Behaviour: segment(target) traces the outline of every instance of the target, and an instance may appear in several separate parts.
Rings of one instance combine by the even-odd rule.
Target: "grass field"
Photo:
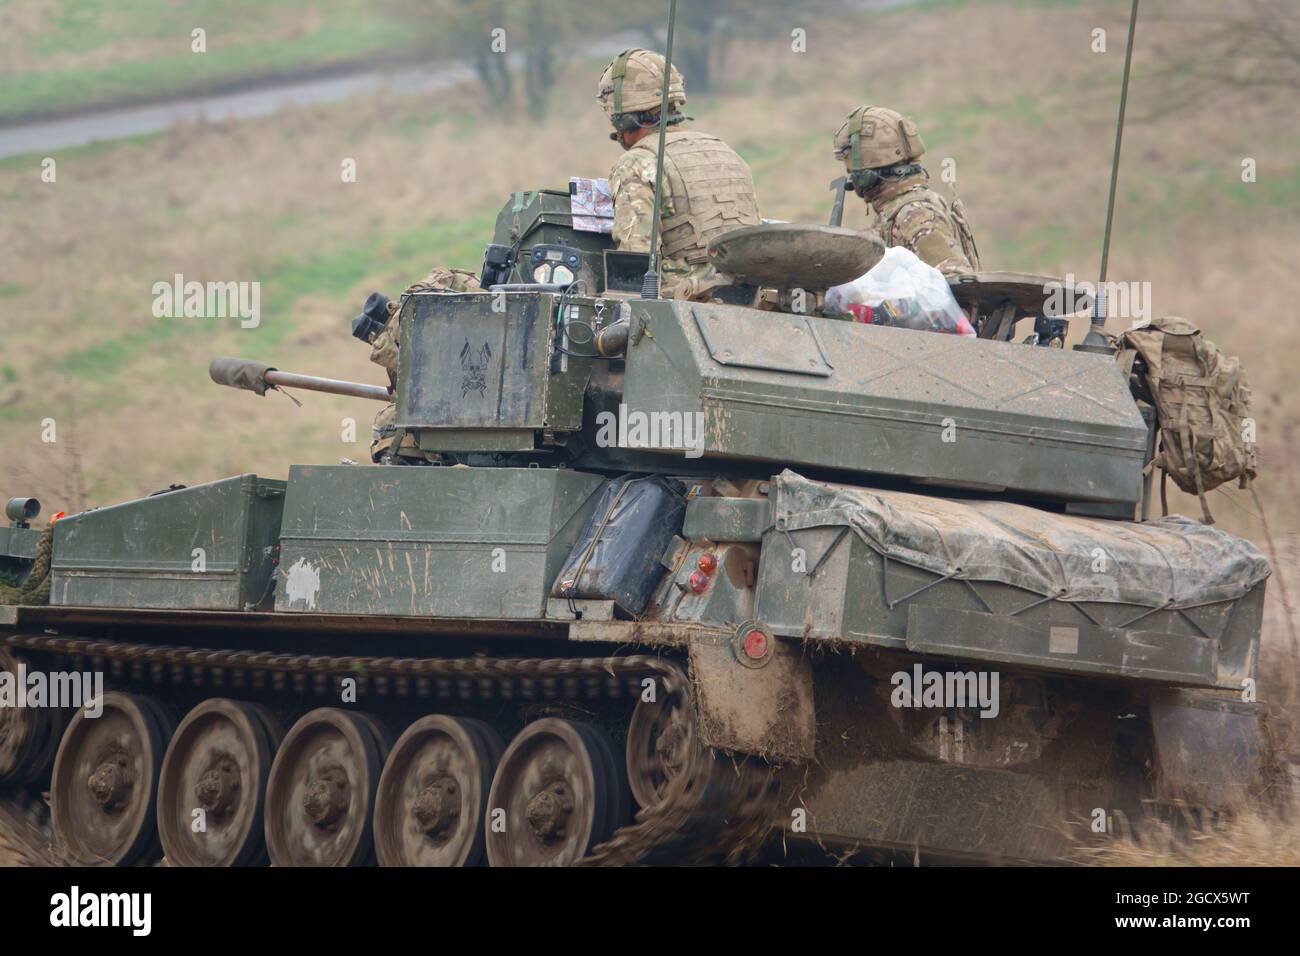
[[[284,77],[411,52],[423,42],[423,36],[412,33],[409,24],[388,14],[385,5],[369,0],[192,0],[183,4],[161,0],[0,0],[0,122],[25,115],[39,115],[175,96],[264,79]],[[206,32],[206,52],[192,52],[192,33],[197,28]]]
[[[365,458],[374,404],[305,394],[302,409],[276,394],[260,399],[215,387],[205,373],[213,354],[248,355],[296,370],[372,382],[384,380],[348,331],[348,321],[372,289],[395,293],[436,263],[477,269],[496,212],[512,190],[564,183],[570,175],[603,176],[618,154],[593,95],[600,62],[569,63],[557,78],[549,121],[540,125],[494,119],[477,87],[433,98],[380,95],[339,105],[286,112],[264,121],[182,127],[161,135],[55,154],[58,182],[42,183],[39,155],[0,161],[0,492],[41,495],[50,511],[105,504],[179,482],[192,483],[247,470],[283,477],[290,462]],[[788,32],[733,48],[722,88],[689,104],[698,126],[727,138],[753,166],[764,216],[823,222],[829,209],[828,183],[838,172],[828,144],[843,115],[864,100],[896,106],[920,122],[932,172],[951,157],[987,268],[1091,277],[1098,266],[1127,4],[989,3],[936,5],[808,25],[808,53],[791,53]],[[1228,352],[1240,355],[1254,385],[1263,476],[1258,483],[1278,572],[1270,586],[1264,692],[1281,694],[1280,678],[1296,671],[1282,585],[1300,599],[1300,398],[1293,386],[1300,331],[1294,320],[1295,254],[1300,245],[1300,128],[1287,95],[1266,89],[1226,90],[1220,100],[1169,112],[1144,82],[1187,27],[1156,19],[1140,30],[1109,277],[1151,283],[1155,313],[1191,317]],[[154,319],[151,286],[178,273],[195,280],[258,280],[262,289],[262,323],[244,331],[236,320]],[[1224,489],[1210,500],[1222,526],[1268,545],[1270,538],[1249,494]],[[118,68],[53,51],[16,64],[32,73]],[[156,33],[137,37],[139,62],[160,53]],[[331,21],[325,14],[315,25],[295,23],[302,36],[327,37]],[[1090,52],[1093,28],[1108,29],[1110,53]],[[356,159],[358,182],[341,182],[341,162]],[[1258,181],[1242,182],[1242,159],[1257,160]],[[59,441],[42,442],[43,422],[53,418]],[[357,442],[340,441],[348,418],[357,421]],[[1178,510],[1197,515],[1193,500],[1175,495]],[[44,21],[24,21],[30,42]],[[864,221],[856,204],[847,224]],[[113,5],[126,18],[137,5]]]

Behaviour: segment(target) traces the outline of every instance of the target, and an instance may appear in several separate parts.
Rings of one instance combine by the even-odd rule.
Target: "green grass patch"
[[[239,333],[245,355],[256,358],[268,357],[294,330],[294,306],[306,296],[324,297],[339,302],[339,335],[347,335],[347,320],[362,304],[348,297],[367,279],[394,297],[409,283],[422,277],[435,264],[474,269],[481,263],[483,247],[490,241],[496,213],[495,207],[456,222],[442,222],[415,227],[392,236],[371,235],[322,252],[279,260],[255,272],[254,277],[260,284],[260,323],[255,329],[241,330],[238,318],[150,318],[145,324],[108,340],[68,352],[56,365],[58,371],[85,381],[104,382],[114,380],[136,355],[152,352],[197,329],[218,335]],[[94,306],[100,313],[116,311],[101,301]]]
[[[0,120],[183,95],[241,83],[289,76],[369,59],[380,60],[428,46],[429,38],[410,24],[384,16],[383,7],[357,0],[277,0],[273,5],[257,0],[193,0],[184,4],[160,3],[154,0],[77,0],[61,4],[30,42],[37,53],[61,65],[9,72],[0,88]],[[192,30],[205,30],[206,52],[192,52]],[[105,62],[105,51],[122,52]]]

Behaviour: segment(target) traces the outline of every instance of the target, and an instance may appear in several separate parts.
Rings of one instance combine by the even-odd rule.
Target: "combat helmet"
[[[665,60],[661,54],[639,48],[629,48],[621,53],[609,63],[603,72],[598,85],[598,99],[617,131],[624,131],[655,124],[655,115],[661,105]],[[674,66],[671,70],[669,93],[669,124],[685,119],[679,111],[686,103],[684,81],[679,71]]]
[[[914,121],[891,109],[872,106],[862,106],[850,113],[835,135],[834,142],[834,155],[844,161],[856,188],[863,188],[866,177],[860,175],[866,171],[912,163],[924,153],[925,147]]]

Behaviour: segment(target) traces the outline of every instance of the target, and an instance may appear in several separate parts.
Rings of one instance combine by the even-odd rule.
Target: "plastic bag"
[[[851,282],[833,287],[827,291],[823,311],[829,315],[851,315],[858,322],[975,337],[976,332],[959,307],[946,280],[938,270],[924,262],[905,247],[889,247],[880,261],[864,275]]]

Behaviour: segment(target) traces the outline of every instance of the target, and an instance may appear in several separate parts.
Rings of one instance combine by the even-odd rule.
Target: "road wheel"
[[[632,794],[641,807],[649,808],[658,804],[665,796],[669,781],[685,769],[694,751],[700,747],[694,725],[694,714],[688,693],[683,689],[670,690],[661,687],[661,693],[654,702],[642,700],[638,702],[629,725],[625,754],[628,778]]]
[[[218,698],[202,702],[188,713],[172,738],[162,765],[158,798],[159,834],[168,862],[178,866],[242,866],[265,863],[264,810],[267,783],[273,759],[283,733],[273,715],[260,705]]]
[[[400,737],[385,764],[376,801],[374,829],[378,861],[385,866],[474,866],[486,862],[485,829],[487,803],[494,772],[503,747],[499,736],[489,725],[477,720],[436,715],[417,720]]]
[[[493,866],[561,866],[575,863],[610,835],[617,822],[620,779],[616,781],[611,763],[599,742],[599,731],[588,725],[558,718],[544,718],[527,725],[513,740],[499,763],[489,795],[487,846],[488,859]]]
[[[125,866],[158,856],[156,797],[160,770],[173,725],[161,708],[146,698],[112,691],[102,695],[103,714],[96,718],[88,717],[85,707],[77,712],[66,729],[56,756],[51,787],[52,822],[57,839],[70,858],[82,865],[106,865]]]
[[[373,849],[372,810],[385,755],[376,724],[365,716],[332,708],[320,708],[305,715],[289,730],[274,759],[268,783],[265,817],[266,844],[273,866],[357,866],[369,863]]]
[[[45,782],[71,714],[70,710],[52,707],[7,707],[0,707],[0,783],[10,782],[22,785]],[[26,688],[18,683],[20,660],[4,649],[0,649],[0,671],[12,674],[16,693],[25,694]]]

